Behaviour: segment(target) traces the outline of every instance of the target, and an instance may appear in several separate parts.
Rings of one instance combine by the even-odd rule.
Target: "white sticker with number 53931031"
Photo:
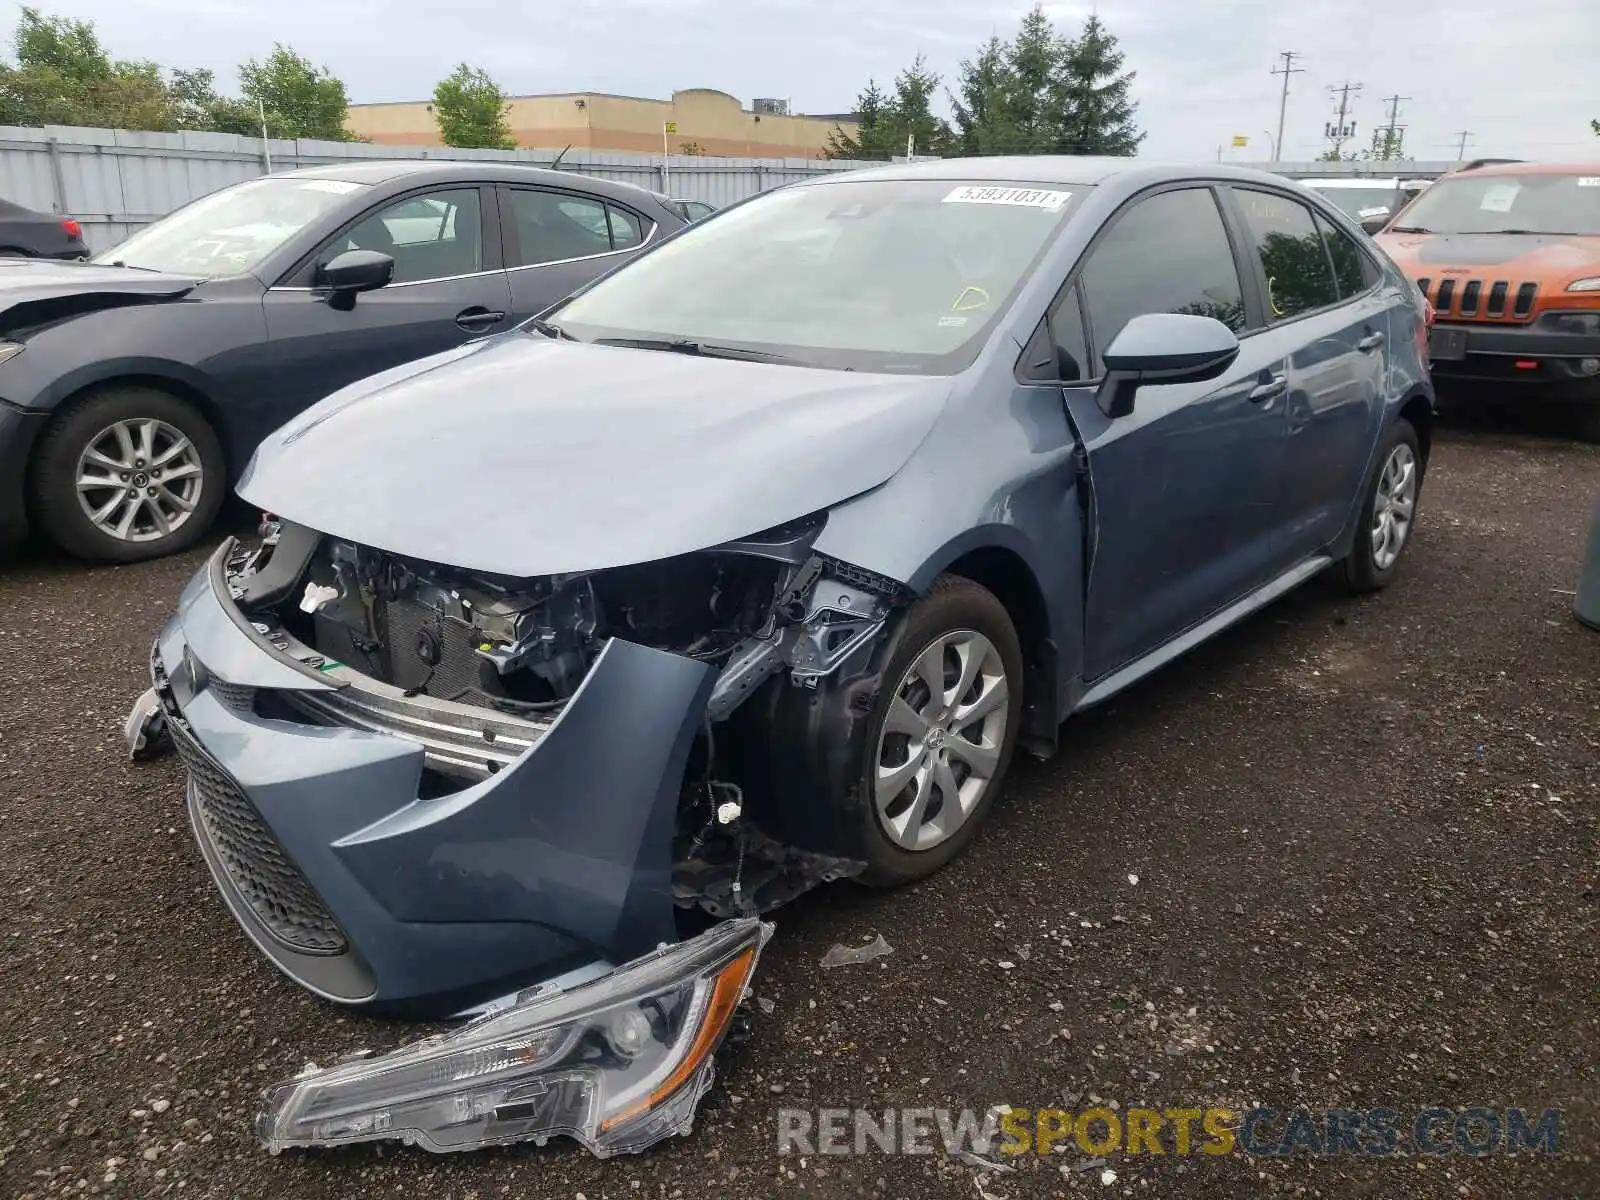
[[[1039,208],[1058,212],[1070,198],[1071,193],[1067,191],[1000,186],[964,185],[954,189],[943,198],[944,203],[990,204]]]

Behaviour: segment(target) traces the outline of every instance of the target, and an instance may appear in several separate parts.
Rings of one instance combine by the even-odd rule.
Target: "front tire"
[[[41,438],[32,467],[32,507],[39,526],[55,544],[75,556],[94,561],[127,563],[164,556],[190,548],[206,534],[223,502],[226,483],[225,459],[215,431],[193,406],[168,393],[142,386],[118,386],[87,395],[59,413]]]
[[[851,812],[853,852],[869,864],[859,881],[875,887],[899,886],[931,875],[965,850],[1002,789],[1020,729],[1023,699],[1023,660],[1017,633],[1003,605],[988,590],[964,578],[946,576],[911,610],[881,677],[883,681],[865,739],[866,753]]]
[[[1378,468],[1366,491],[1362,507],[1362,519],[1349,554],[1339,566],[1339,580],[1350,592],[1363,593],[1385,588],[1398,576],[1400,561],[1414,527],[1424,467],[1419,440],[1411,423],[1401,417],[1391,427],[1378,457]]]

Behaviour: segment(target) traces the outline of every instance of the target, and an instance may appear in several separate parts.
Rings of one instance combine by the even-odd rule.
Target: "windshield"
[[[1404,202],[1405,196],[1399,189],[1388,186],[1366,188],[1342,187],[1321,188],[1316,185],[1310,185],[1324,198],[1347,215],[1358,221],[1397,211]]]
[[[121,244],[95,257],[94,262],[208,277],[236,275],[250,271],[277,248],[364,185],[338,180],[288,177],[255,179],[205,196],[132,235]]]
[[[1600,176],[1533,174],[1469,176],[1439,180],[1411,205],[1400,224],[1406,228],[1419,228],[1430,232],[1475,234],[1512,231],[1545,234],[1600,236]]]
[[[564,333],[584,341],[613,339],[659,343],[662,349],[730,348],[818,367],[951,374],[969,362],[1085,189],[1077,185],[965,184],[949,180],[841,182],[781,189],[718,213],[717,220],[698,223],[570,300],[553,317]]]

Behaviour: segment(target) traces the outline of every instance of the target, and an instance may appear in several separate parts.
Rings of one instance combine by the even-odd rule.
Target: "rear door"
[[[1096,679],[1151,651],[1268,580],[1276,569],[1272,546],[1282,468],[1284,360],[1271,341],[1250,334],[1254,301],[1213,188],[1202,185],[1167,189],[1134,201],[1097,238],[1051,319],[1064,350],[1088,363],[1083,381],[1065,383],[1063,397],[1085,447],[1094,496],[1085,625],[1085,676]],[[1241,354],[1229,370],[1213,382],[1142,387],[1130,416],[1108,421],[1095,401],[1104,351],[1131,318],[1154,311],[1212,316],[1240,335]],[[1079,307],[1085,319],[1084,349],[1067,346]]]
[[[274,363],[274,384],[296,410],[357,379],[510,327],[510,292],[502,261],[493,189],[470,185],[443,185],[383,201],[337,232],[280,284],[268,290],[264,301]],[[387,287],[360,294],[348,312],[330,307],[326,290],[316,286],[318,268],[346,250],[360,248],[386,253],[395,259],[394,279]]]
[[[652,235],[654,226],[648,219],[622,205],[584,192],[506,185],[500,188],[500,205],[514,320],[523,320],[545,310],[638,250]]]
[[[1380,289],[1381,272],[1354,240],[1298,197],[1269,190],[1236,186],[1229,190],[1251,248],[1250,260],[1265,298],[1269,334],[1289,360],[1289,373],[1279,555],[1295,562],[1324,548],[1338,536],[1364,472],[1383,401],[1390,305],[1396,299]]]

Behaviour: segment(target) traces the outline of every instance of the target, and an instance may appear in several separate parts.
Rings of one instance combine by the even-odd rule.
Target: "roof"
[[[1301,177],[1297,181],[1307,186],[1319,189],[1344,189],[1349,188],[1378,189],[1382,188],[1399,189],[1402,181],[1395,177],[1337,177],[1329,178]]]
[[[862,180],[918,180],[1004,181],[1052,184],[1096,185],[1121,175],[1138,175],[1143,184],[1155,184],[1167,179],[1208,179],[1284,183],[1284,177],[1249,168],[1207,164],[1176,164],[1121,157],[1038,156],[1003,156],[945,159],[890,165],[838,173],[813,182],[829,184]]]
[[[1512,162],[1508,161],[1462,168],[1461,172],[1469,171],[1475,176],[1525,175],[1563,175],[1600,177],[1600,163],[1556,163]]]
[[[578,171],[555,170],[494,159],[399,159],[359,160],[274,173],[273,178],[310,178],[335,180],[368,185],[384,184],[399,179],[422,182],[434,179],[457,181],[474,180],[494,182],[539,184],[556,187],[575,187],[580,180],[584,189],[621,200],[630,199],[636,204],[644,196],[659,198],[657,194],[633,184],[586,175]]]

